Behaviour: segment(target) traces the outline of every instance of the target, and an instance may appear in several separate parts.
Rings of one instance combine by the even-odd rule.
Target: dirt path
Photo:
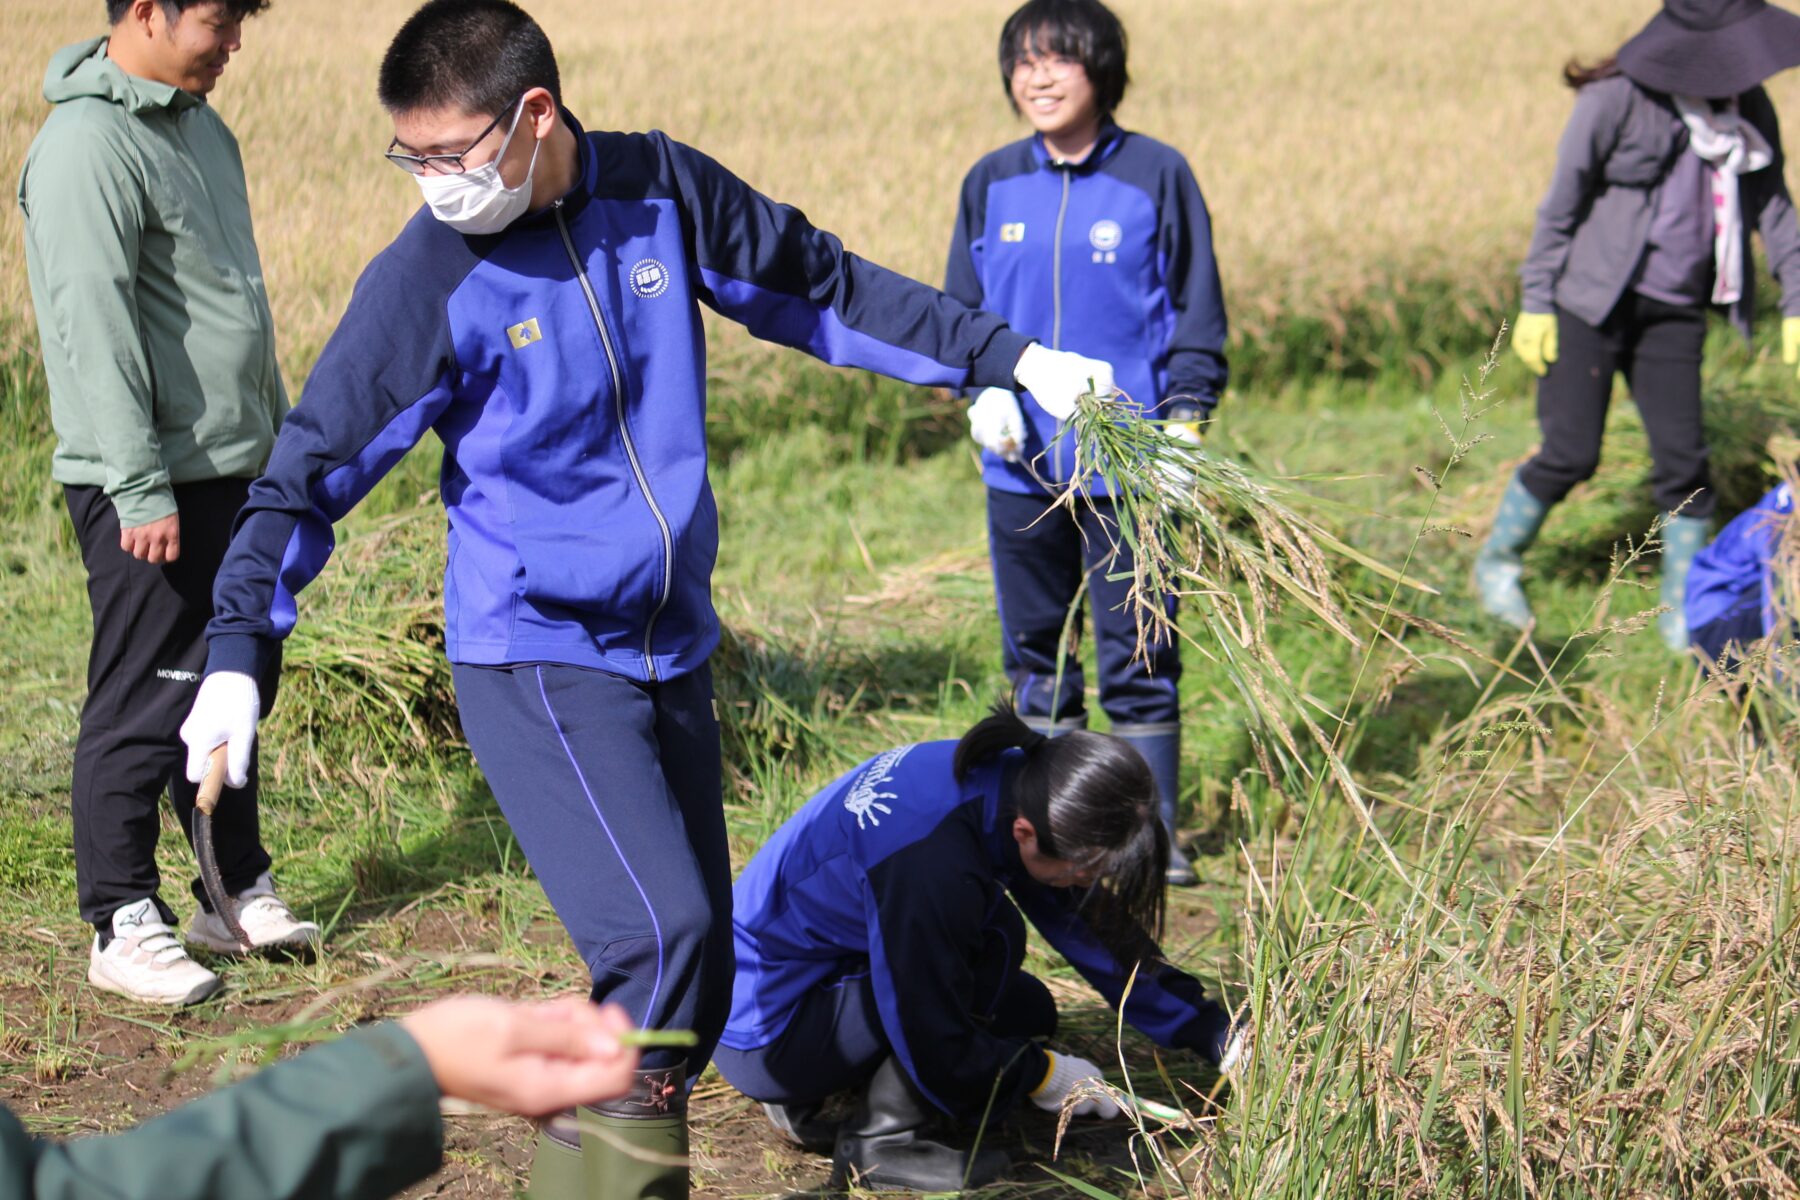
[[[36,1132],[65,1138],[121,1129],[209,1091],[227,1058],[249,1071],[258,1059],[253,1043],[271,1030],[328,1015],[334,1024],[378,1019],[408,1010],[430,994],[465,989],[520,996],[541,994],[553,981],[496,966],[482,952],[479,931],[438,911],[415,916],[406,943],[419,955],[462,955],[457,973],[424,978],[398,969],[354,979],[322,998],[319,988],[295,988],[282,966],[270,966],[247,987],[230,989],[218,1000],[177,1014],[127,1007],[89,988],[83,976],[84,956],[64,950],[49,959],[7,952],[0,1004],[0,1098]],[[694,1093],[691,1112],[695,1195],[740,1200],[805,1193],[825,1186],[830,1162],[791,1147],[773,1133],[757,1106],[710,1074]],[[444,1168],[406,1196],[506,1200],[524,1186],[534,1132],[525,1121],[497,1116],[449,1116]],[[1014,1115],[986,1136],[1014,1158],[1013,1181],[983,1193],[989,1196],[1077,1196],[1037,1166],[1050,1161],[1055,1117],[1031,1109]],[[1127,1123],[1082,1123],[1066,1139],[1055,1168],[1119,1194],[1133,1193]],[[1103,1063],[1116,1063],[1112,1013],[1076,979],[1052,975],[1048,980],[1064,1016],[1059,1045]],[[1133,1036],[1126,1044],[1135,1079],[1152,1088],[1156,1077],[1146,1042]],[[1186,1061],[1169,1063],[1177,1078],[1204,1085],[1203,1072]],[[1174,941],[1195,930],[1198,916],[1177,913]]]

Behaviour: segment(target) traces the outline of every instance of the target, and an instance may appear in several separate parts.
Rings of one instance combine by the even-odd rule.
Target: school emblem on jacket
[[[1000,239],[1002,243],[1022,243],[1024,240],[1026,225],[1022,222],[1004,223],[1000,226]]]
[[[662,295],[667,291],[670,281],[668,270],[659,260],[647,258],[638,261],[631,267],[629,277],[631,289],[636,296],[642,299],[653,299]]]
[[[1109,219],[1098,220],[1090,229],[1089,239],[1094,251],[1093,261],[1110,263],[1116,260],[1116,251],[1122,242],[1122,229],[1116,221]]]
[[[534,317],[508,327],[506,332],[513,349],[518,350],[543,340],[538,319]]]
[[[905,746],[886,751],[876,757],[869,766],[854,782],[845,800],[845,809],[857,817],[859,829],[866,829],[870,823],[879,826],[880,818],[877,814],[891,814],[892,808],[879,801],[899,798],[896,793],[877,790],[892,781],[894,771],[901,760],[913,747]]]

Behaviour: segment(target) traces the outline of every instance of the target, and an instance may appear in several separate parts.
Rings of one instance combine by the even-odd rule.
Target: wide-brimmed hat
[[[1663,10],[1617,52],[1619,70],[1638,84],[1655,91],[1706,97],[1728,97],[1743,93],[1773,75],[1800,64],[1800,15],[1763,0],[1665,0]]]

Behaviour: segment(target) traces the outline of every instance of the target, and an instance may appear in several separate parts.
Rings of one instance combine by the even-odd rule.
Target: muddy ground
[[[75,1137],[125,1128],[209,1090],[223,1073],[252,1070],[267,1032],[326,1019],[336,1026],[403,1013],[429,997],[460,989],[528,997],[568,988],[560,970],[508,962],[494,952],[480,921],[436,909],[382,916],[384,943],[404,945],[406,956],[362,950],[329,956],[324,963],[228,968],[234,985],[212,1002],[178,1013],[130,1007],[85,983],[86,950],[71,931],[36,928],[3,953],[6,983],[0,987],[0,1097],[38,1134]],[[742,1198],[803,1194],[825,1187],[830,1162],[791,1147],[773,1133],[756,1106],[709,1073],[693,1096],[691,1121],[695,1195]],[[986,1135],[1015,1159],[1012,1181],[983,1195],[1061,1197],[1081,1194],[1041,1170],[1042,1163],[1121,1195],[1135,1194],[1126,1122],[1078,1122],[1065,1139],[1059,1159],[1050,1163],[1057,1123],[1052,1115],[1029,1108]],[[524,1120],[478,1115],[451,1115],[443,1170],[406,1196],[497,1199],[515,1196],[527,1177],[533,1131]],[[1058,1047],[1112,1066],[1117,1060],[1112,1014],[1089,989],[1034,949],[1034,969],[1046,976],[1064,1014]],[[1145,1093],[1165,1098],[1145,1039],[1127,1033],[1126,1056]],[[1171,948],[1197,935],[1207,916],[1189,908],[1172,914]],[[1177,1081],[1204,1089],[1210,1078],[1193,1060],[1177,1054],[1163,1059]],[[561,930],[547,924],[531,929],[530,940],[550,947],[562,938]],[[356,977],[344,958],[362,959],[369,970]]]

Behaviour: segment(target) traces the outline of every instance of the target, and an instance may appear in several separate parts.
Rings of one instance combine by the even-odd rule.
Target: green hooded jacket
[[[12,1200],[371,1200],[392,1195],[438,1170],[444,1139],[437,1084],[417,1043],[396,1024],[381,1024],[354,1031],[337,1042],[314,1048],[124,1133],[56,1142],[31,1138],[12,1115],[0,1107],[0,1195]]]
[[[273,324],[251,222],[243,165],[236,140],[211,106],[186,91],[127,74],[110,60],[103,37],[64,48],[54,56],[45,77],[44,95],[55,107],[30,146],[17,193],[25,218],[27,263],[58,443],[51,472],[58,483],[104,486],[124,527],[141,525],[176,512],[171,484],[260,475],[288,406],[276,359]]]

